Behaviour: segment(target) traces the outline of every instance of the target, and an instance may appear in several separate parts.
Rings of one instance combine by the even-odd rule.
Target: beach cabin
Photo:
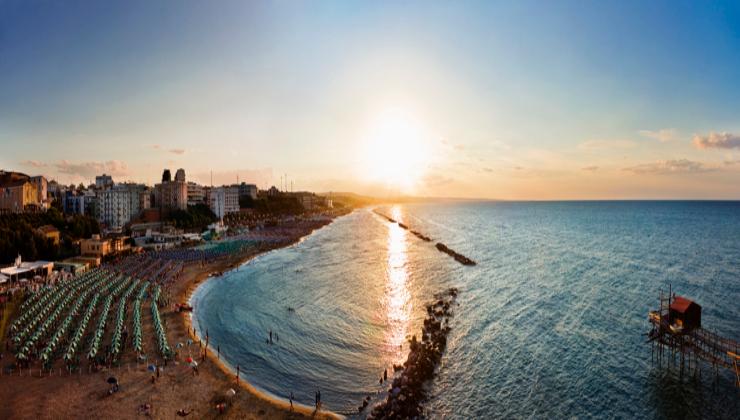
[[[686,298],[679,296],[675,296],[673,299],[669,309],[669,317],[670,323],[679,326],[683,331],[687,331],[701,327],[701,306],[694,302]]]

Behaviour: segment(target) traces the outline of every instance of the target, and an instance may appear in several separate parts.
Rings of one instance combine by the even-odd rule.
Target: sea
[[[313,407],[317,390],[321,392],[323,407],[347,416],[363,418],[368,411],[357,412],[364,397],[371,396],[373,405],[385,397],[389,384],[380,382],[384,371],[405,360],[410,336],[420,336],[426,306],[436,293],[455,286],[459,291],[447,347],[435,378],[429,385],[424,409],[429,418],[481,419],[498,418],[740,418],[740,390],[735,385],[735,372],[726,369],[715,372],[709,364],[689,374],[670,363],[657,364],[646,335],[650,328],[647,311],[658,308],[660,292],[672,291],[702,305],[702,327],[731,339],[740,340],[740,202],[698,201],[510,202],[456,202],[391,205],[359,209],[312,233],[294,246],[265,253],[202,285],[193,295],[193,322],[201,336],[207,331],[211,345],[232,368],[239,366],[242,377],[265,392],[286,400],[292,392],[296,401]],[[437,241],[478,262],[476,266],[464,266],[434,247]],[[383,213],[434,239],[427,243],[372,211]]]

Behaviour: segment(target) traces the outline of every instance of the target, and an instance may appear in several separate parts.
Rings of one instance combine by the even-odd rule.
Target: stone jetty
[[[453,250],[439,241],[436,245],[436,247],[439,251],[447,254],[452,257],[457,261],[464,265],[471,266],[478,265],[475,261]],[[396,224],[400,227],[408,231],[420,239],[427,242],[431,242],[433,239],[427,236],[422,233],[412,229],[407,225],[392,218],[376,210],[373,210],[376,214],[392,223]]]
[[[462,264],[471,266],[476,265],[476,262],[469,258],[463,255],[458,253],[439,241],[436,245],[436,248],[441,252],[445,253],[449,255]]]
[[[451,288],[446,291],[435,295],[435,301],[427,305],[427,315],[421,335],[421,341],[414,335],[410,341],[410,351],[407,359],[402,366],[394,365],[395,376],[389,389],[386,399],[374,407],[367,419],[377,419],[416,418],[423,417],[422,403],[426,398],[425,384],[434,378],[436,369],[446,348],[448,334],[450,330],[449,320],[453,315],[452,308],[458,293],[457,288]],[[367,405],[365,400],[362,405],[357,409],[361,412]]]

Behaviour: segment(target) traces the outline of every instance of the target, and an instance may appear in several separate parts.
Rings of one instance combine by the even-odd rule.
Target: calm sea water
[[[678,369],[659,368],[651,363],[651,346],[646,344],[647,312],[657,305],[658,292],[672,284],[674,291],[694,299],[703,306],[702,325],[738,341],[740,337],[740,202],[595,202],[404,204],[380,209],[479,262],[476,267],[464,267],[426,243],[366,210],[359,210],[318,231],[295,246],[265,254],[218,279],[205,283],[193,298],[196,308],[194,319],[200,330],[208,329],[212,344],[255,385],[282,398],[293,392],[297,400],[312,406],[315,390],[320,388],[325,406],[340,413],[353,414],[364,396],[385,392],[378,382],[383,370],[406,359],[406,338],[420,331],[425,305],[435,292],[453,286],[461,289],[448,347],[426,406],[431,417],[468,418],[682,418],[687,417],[740,418],[740,393],[734,386],[734,373],[724,372],[717,380],[706,365],[699,380],[679,378]],[[265,343],[270,330],[279,337],[272,345]]]

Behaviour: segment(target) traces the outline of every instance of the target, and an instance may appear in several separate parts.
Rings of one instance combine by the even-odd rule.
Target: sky
[[[584,199],[740,199],[740,2],[629,1],[599,2],[567,1],[391,1],[238,1],[0,1],[0,168],[44,175],[64,183],[90,182],[97,173],[110,173],[116,181],[158,182],[164,168],[184,168],[189,181],[218,184],[245,181],[280,186],[285,173],[294,190],[353,191],[360,193],[523,200]]]

